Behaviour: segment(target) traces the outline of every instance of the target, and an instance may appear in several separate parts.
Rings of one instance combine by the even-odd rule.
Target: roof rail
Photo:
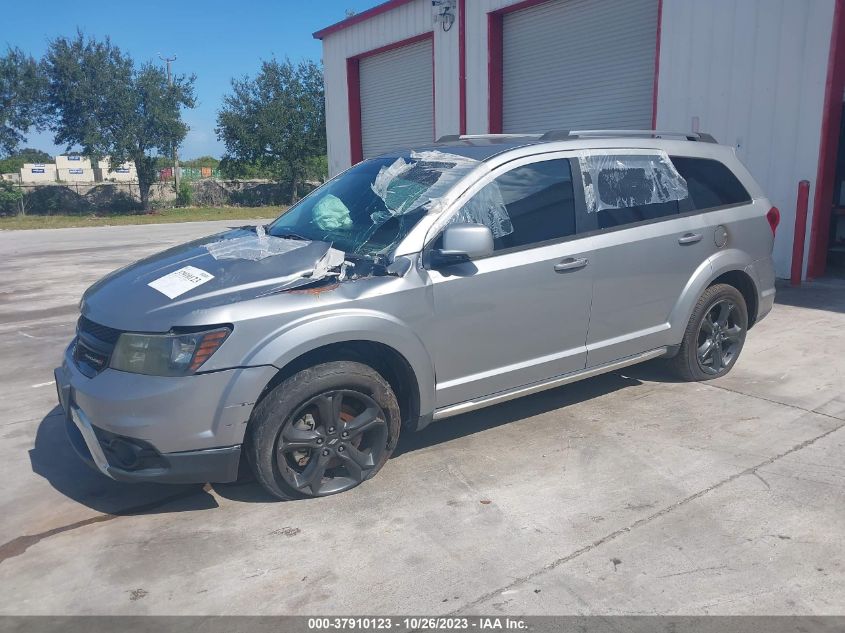
[[[540,138],[540,134],[502,134],[498,134],[448,135],[441,136],[436,141],[437,143],[446,142],[452,142],[460,140],[483,139],[497,139],[520,138],[531,137]]]
[[[565,140],[569,139],[595,137],[648,137],[652,138],[679,137],[692,141],[713,143],[717,142],[712,135],[702,132],[681,132],[658,130],[627,130],[556,130],[547,132],[540,137],[540,141]]]

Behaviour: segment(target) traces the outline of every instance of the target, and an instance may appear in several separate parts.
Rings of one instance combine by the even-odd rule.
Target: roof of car
[[[423,145],[418,145],[402,148],[383,154],[382,156],[392,156],[407,155],[411,152],[438,151],[466,157],[475,160],[482,161],[498,154],[526,145],[538,143],[540,135],[488,135],[461,138],[453,137],[447,137],[436,142]]]
[[[655,141],[666,140],[716,144],[715,139],[707,133],[675,132],[656,130],[559,130],[538,134],[516,134],[456,135],[445,136],[430,144],[399,149],[382,155],[387,156],[408,155],[409,152],[436,151],[455,154],[476,160],[483,161],[514,149],[527,146],[566,142],[582,142],[587,139],[605,141],[612,140],[634,145],[631,141],[635,139]]]

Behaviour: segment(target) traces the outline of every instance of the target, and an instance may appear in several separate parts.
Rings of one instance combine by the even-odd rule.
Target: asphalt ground
[[[282,503],[271,500],[255,483],[183,486],[117,484],[78,461],[65,436],[51,375],[72,336],[81,292],[105,273],[152,252],[224,228],[226,222],[0,232],[0,564],[0,614],[845,614],[845,283],[832,281],[780,289],[774,312],[751,331],[741,358],[730,376],[706,383],[679,383],[653,362],[437,423],[403,441],[379,476],[349,493],[321,499]]]

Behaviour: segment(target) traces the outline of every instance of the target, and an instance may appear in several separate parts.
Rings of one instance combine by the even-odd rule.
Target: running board
[[[567,384],[619,369],[665,355],[668,350],[665,346],[656,349],[591,368],[563,375],[544,381],[493,394],[480,399],[467,401],[434,410],[433,420],[439,420],[465,413]]]

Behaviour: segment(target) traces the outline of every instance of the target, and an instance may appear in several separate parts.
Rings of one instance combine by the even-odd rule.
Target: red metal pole
[[[809,192],[810,183],[806,180],[799,181],[793,241],[793,247],[791,271],[791,285],[796,286],[800,285],[802,278],[804,254],[804,247],[806,232]]]

